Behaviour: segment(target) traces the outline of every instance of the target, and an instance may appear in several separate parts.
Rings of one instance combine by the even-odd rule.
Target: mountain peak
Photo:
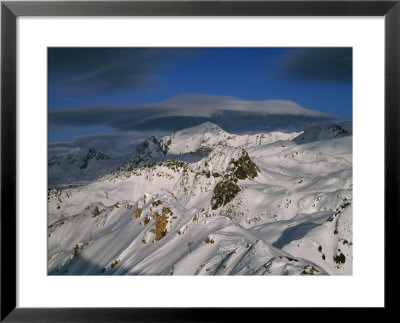
[[[305,129],[303,133],[297,137],[292,140],[298,144],[302,144],[314,141],[323,140],[327,140],[352,135],[352,121],[345,122],[334,124],[326,124],[313,126]]]
[[[61,159],[65,158],[69,160],[74,159],[78,160],[85,159],[89,159],[96,158],[97,160],[101,159],[105,159],[107,160],[111,159],[111,157],[99,151],[92,147],[86,148],[76,147],[71,149],[67,152],[63,153],[62,154],[53,156],[51,159]]]
[[[183,134],[201,134],[209,132],[212,133],[216,133],[225,132],[224,130],[220,128],[217,124],[210,122],[205,122],[201,124],[199,124],[199,125],[183,129],[176,132],[176,133]]]
[[[136,160],[159,159],[166,155],[168,151],[168,146],[164,144],[164,142],[156,137],[154,136],[150,136],[142,142],[136,149],[135,151],[130,158],[130,160]]]

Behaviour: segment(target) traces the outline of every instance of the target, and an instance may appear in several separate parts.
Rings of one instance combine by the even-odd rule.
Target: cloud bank
[[[199,124],[206,121],[213,122],[229,132],[238,132],[256,130],[272,130],[297,129],[308,125],[341,119],[341,117],[307,109],[295,102],[288,100],[247,101],[227,96],[191,95],[187,94],[171,98],[167,100],[150,104],[125,107],[101,106],[93,106],[77,108],[49,110],[49,123],[54,126],[87,126],[100,125],[107,126],[121,132],[132,131],[174,131]]]

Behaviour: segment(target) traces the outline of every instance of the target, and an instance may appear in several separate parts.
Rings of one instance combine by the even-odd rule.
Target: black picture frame
[[[390,242],[392,237],[399,236],[399,212],[400,146],[399,142],[400,96],[400,0],[392,1],[271,1],[86,1],[1,1],[1,8],[1,286],[1,321],[8,322],[129,322],[147,322],[238,321],[244,313],[248,318],[265,317],[265,311],[273,311],[279,309],[263,308],[96,308],[16,308],[17,291],[16,278],[16,208],[16,162],[16,136],[17,132],[16,115],[16,19],[20,16],[384,16],[385,22],[385,196],[385,309],[396,309],[396,300],[390,298],[390,290],[399,285],[398,275],[391,263],[398,252],[396,244]],[[333,314],[336,309],[325,308]]]

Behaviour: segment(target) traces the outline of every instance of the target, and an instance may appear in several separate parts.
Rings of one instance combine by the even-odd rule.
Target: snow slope
[[[299,133],[290,134],[241,136],[228,134],[215,125],[207,123],[157,140],[150,140],[142,156],[150,154],[156,161],[145,167],[121,167],[86,185],[61,190],[48,189],[48,274],[133,275],[324,275],[347,275],[352,273],[352,135],[322,140],[307,139],[307,143],[298,144],[293,140]],[[166,156],[181,155],[200,148],[210,151],[203,159],[189,161],[165,160]]]

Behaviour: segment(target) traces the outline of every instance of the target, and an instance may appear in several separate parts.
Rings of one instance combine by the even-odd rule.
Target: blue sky
[[[315,123],[352,120],[352,48],[48,48],[48,68],[49,154],[61,153],[76,147],[86,148],[93,147],[109,154],[128,153],[148,135],[162,136],[178,129],[208,121],[217,123],[226,130],[235,133],[255,132],[259,131],[300,129]]]

